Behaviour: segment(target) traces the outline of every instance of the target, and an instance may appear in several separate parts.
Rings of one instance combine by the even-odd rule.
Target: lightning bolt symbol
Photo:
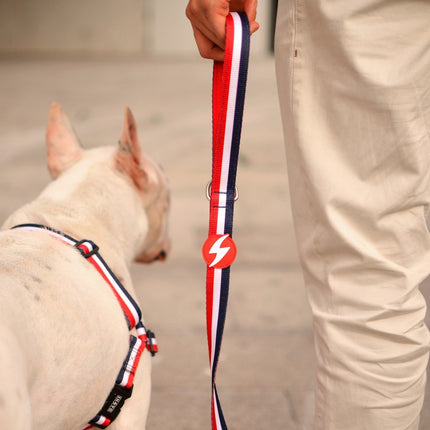
[[[230,234],[225,234],[215,241],[214,243],[208,252],[210,254],[216,254],[216,256],[213,261],[210,265],[209,267],[212,267],[222,260],[231,248],[232,247],[226,247],[222,248],[221,246],[224,241],[229,235]]]

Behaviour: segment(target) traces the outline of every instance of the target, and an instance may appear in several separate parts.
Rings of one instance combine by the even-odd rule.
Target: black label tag
[[[101,415],[107,418],[112,422],[116,419],[120,412],[122,407],[127,399],[132,396],[133,386],[130,388],[126,388],[119,385],[115,385],[109,395],[98,415]],[[95,425],[94,422],[90,424]],[[102,426],[98,428],[103,428]]]

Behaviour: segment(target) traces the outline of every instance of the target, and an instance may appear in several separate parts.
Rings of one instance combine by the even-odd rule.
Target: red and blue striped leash
[[[203,246],[203,256],[207,265],[206,300],[207,335],[212,387],[211,416],[213,430],[227,430],[216,387],[216,374],[219,358],[226,315],[229,287],[230,267],[236,255],[236,247],[232,238],[234,203],[237,197],[236,178],[248,66],[250,42],[249,22],[245,13],[232,12],[228,15],[226,23],[226,42],[224,62],[214,62],[213,73],[212,113],[213,119],[212,181],[207,191],[210,202],[209,227],[208,238]]]
[[[46,226],[35,224],[20,224],[11,229],[21,229],[33,231],[38,230],[46,231],[51,236],[58,239],[65,243],[78,249],[81,253],[93,266],[102,277],[109,285],[123,311],[129,330],[135,328],[137,336],[130,335],[130,343],[128,353],[118,374],[113,388],[103,406],[95,417],[80,430],[88,430],[95,427],[105,429],[116,419],[124,403],[132,394],[135,373],[144,349],[148,349],[153,356],[158,350],[157,342],[152,331],[146,329],[141,320],[142,314],[138,305],[109,267],[98,251],[99,247],[89,240],[83,240],[79,241],[66,234]]]

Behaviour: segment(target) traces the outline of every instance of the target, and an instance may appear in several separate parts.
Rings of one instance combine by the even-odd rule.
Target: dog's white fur
[[[134,259],[146,262],[165,256],[168,249],[166,221],[169,199],[166,181],[158,166],[140,152],[134,119],[127,108],[119,148],[104,147],[83,151],[62,108],[57,104],[52,104],[47,129],[48,167],[54,179],[36,200],[13,213],[4,224],[0,233],[0,429],[11,430],[78,430],[99,411],[112,387],[129,347],[129,334],[123,313],[109,286],[78,251],[43,231],[9,230],[12,226],[23,223],[39,223],[59,230],[79,240],[90,239],[100,247],[100,253],[130,293],[135,296],[128,268]],[[113,430],[144,430],[150,395],[150,354],[145,350],[136,375],[133,396],[127,400],[119,417],[108,429]]]

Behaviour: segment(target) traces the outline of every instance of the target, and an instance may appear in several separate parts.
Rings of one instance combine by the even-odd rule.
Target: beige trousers
[[[430,0],[279,0],[276,46],[277,74],[287,153],[292,204],[299,252],[309,299],[313,314],[317,364],[315,429],[323,430],[417,430],[423,401],[429,345],[429,333],[423,321],[427,305],[417,286],[430,273],[430,238],[426,223],[430,200]]]

